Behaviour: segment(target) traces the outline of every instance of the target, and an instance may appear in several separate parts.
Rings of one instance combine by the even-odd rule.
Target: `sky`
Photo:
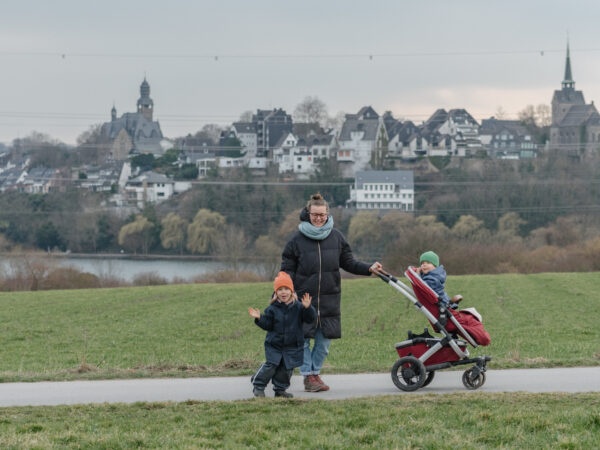
[[[502,114],[512,120],[528,105],[550,104],[554,90],[560,89],[564,74],[567,41],[570,47],[573,78],[588,103],[600,99],[600,3],[596,0],[514,0],[492,1],[470,0],[374,0],[370,2],[349,0],[103,0],[4,0],[0,16],[0,142],[8,144],[35,131],[72,145],[90,127],[110,120],[110,110],[114,105],[118,115],[135,111],[141,82],[146,78],[154,104],[154,119],[159,121],[164,137],[173,138],[195,133],[207,124],[229,125],[249,110],[282,108],[290,114],[307,96],[320,98],[332,117],[342,113],[354,113],[368,105],[380,114],[390,110],[395,118],[422,123],[438,109],[465,108],[477,121]]]

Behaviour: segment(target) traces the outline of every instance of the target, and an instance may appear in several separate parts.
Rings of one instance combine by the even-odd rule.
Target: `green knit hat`
[[[432,251],[427,251],[420,256],[420,263],[424,262],[425,261],[430,263],[437,267],[439,266],[439,258],[437,254]]]

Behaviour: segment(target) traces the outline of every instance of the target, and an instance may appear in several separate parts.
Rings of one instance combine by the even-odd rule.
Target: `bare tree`
[[[518,114],[518,118],[527,126],[532,126],[541,128],[551,125],[551,111],[549,105],[545,104],[540,104],[534,107],[533,105],[528,105],[522,110]]]
[[[340,111],[333,117],[329,117],[325,122],[324,127],[326,128],[330,128],[336,130],[341,130],[342,127],[345,120],[346,114],[345,112],[341,111]]]
[[[220,138],[221,133],[224,129],[222,127],[216,124],[207,124],[205,125],[204,125],[201,131],[203,133],[215,143],[218,143]]]
[[[216,246],[220,259],[224,260],[232,269],[237,274],[239,271],[239,267],[241,260],[246,254],[246,248],[248,245],[248,239],[242,228],[230,225],[225,228],[222,238],[218,240]]]
[[[266,278],[270,279],[274,277],[279,270],[281,262],[281,256],[282,246],[276,243],[270,236],[262,235],[257,238],[254,244],[254,255],[259,259],[258,263],[262,270]]]
[[[102,124],[95,124],[90,126],[87,130],[83,132],[77,137],[76,141],[79,146],[86,144],[94,144],[102,141],[103,140],[101,132]]]
[[[302,102],[297,105],[293,115],[294,122],[305,123],[318,123],[323,126],[328,119],[327,108],[324,102],[317,97],[306,96]]]
[[[242,122],[252,122],[253,112],[249,110],[240,114],[239,121]]]
[[[539,127],[546,127],[551,125],[552,118],[550,106],[547,104],[538,104],[535,109],[536,113],[536,122]]]
[[[495,118],[499,120],[505,120],[507,115],[506,112],[502,106],[498,106],[498,107],[495,114]]]

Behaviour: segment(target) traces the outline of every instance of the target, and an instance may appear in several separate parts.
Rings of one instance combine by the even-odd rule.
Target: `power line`
[[[94,52],[58,52],[0,51],[0,57],[54,57],[63,59],[72,58],[104,58],[127,59],[189,59],[210,60],[216,62],[229,59],[354,59],[372,60],[378,58],[425,57],[442,57],[446,56],[453,57],[461,56],[476,57],[484,56],[521,55],[531,54],[541,56],[552,53],[564,53],[566,49],[541,49],[511,50],[491,50],[469,51],[460,50],[454,51],[448,51],[381,53],[374,52],[368,53],[351,52],[347,53],[326,52],[314,53],[251,53],[241,54],[216,52],[199,54],[195,53],[126,53]],[[570,53],[593,53],[600,52],[600,48],[591,48],[575,49],[571,48]]]

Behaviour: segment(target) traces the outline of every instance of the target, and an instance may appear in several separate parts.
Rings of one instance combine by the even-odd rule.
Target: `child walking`
[[[255,397],[265,397],[265,389],[268,383],[272,382],[275,397],[292,398],[292,394],[285,391],[289,388],[293,369],[302,365],[303,359],[304,344],[303,323],[314,323],[317,314],[315,309],[311,304],[312,297],[307,293],[298,301],[295,294],[292,279],[286,272],[279,272],[274,281],[274,292],[270,304],[262,314],[258,309],[250,307],[248,311],[250,316],[254,318],[255,324],[267,332],[264,344],[266,361],[261,366],[252,378],[253,386],[253,393]]]

